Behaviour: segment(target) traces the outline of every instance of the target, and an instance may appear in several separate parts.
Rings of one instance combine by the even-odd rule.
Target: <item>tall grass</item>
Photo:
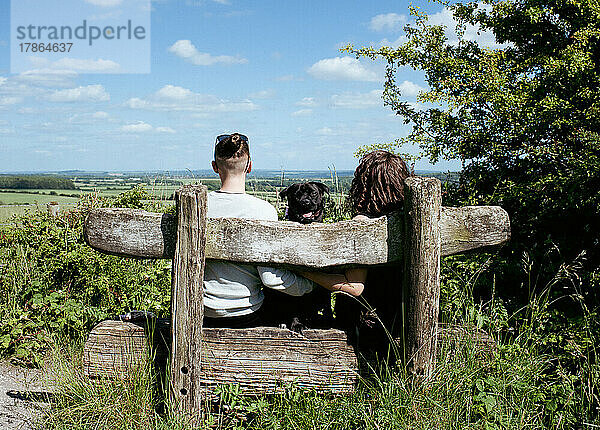
[[[493,296],[488,302],[476,304],[471,291],[488,264],[486,258],[478,267],[452,268],[466,296],[460,296],[460,307],[467,309],[452,320],[468,332],[482,326],[491,329],[496,341],[496,348],[482,349],[473,335],[440,343],[437,366],[432,376],[426,379],[413,377],[400,368],[378,363],[360,381],[355,393],[348,396],[330,396],[300,390],[291,385],[280,396],[243,397],[234,386],[224,386],[217,391],[219,403],[206,406],[200,428],[231,429],[551,429],[594,429],[599,425],[598,392],[600,385],[600,368],[596,360],[597,347],[594,343],[594,316],[584,308],[582,331],[590,335],[588,348],[580,354],[577,368],[566,368],[564,357],[548,348],[548,338],[553,336],[547,326],[553,303],[548,290],[565,280],[576,283],[577,261],[561,266],[554,279],[539,287],[532,276],[530,304],[511,315],[503,315],[501,301]],[[72,352],[68,352],[55,370],[55,390],[57,395],[43,424],[47,428],[96,428],[101,429],[130,428],[179,429],[185,427],[185,421],[167,402],[164,413],[157,413],[156,408],[163,400],[156,389],[157,378],[149,367],[131,372],[131,378],[100,384],[86,380],[81,374],[78,362],[71,361]],[[524,259],[524,270],[531,272],[533,267]],[[571,291],[564,300],[576,300]],[[444,300],[453,299],[446,289]]]

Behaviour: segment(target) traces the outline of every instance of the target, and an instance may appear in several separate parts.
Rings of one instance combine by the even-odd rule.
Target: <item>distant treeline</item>
[[[60,189],[65,190],[76,189],[76,188],[72,180],[67,178],[47,175],[24,175],[20,176],[6,175],[0,175],[0,189]]]

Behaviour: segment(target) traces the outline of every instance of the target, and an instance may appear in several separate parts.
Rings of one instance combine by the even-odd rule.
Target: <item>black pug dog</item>
[[[270,303],[268,313],[276,325],[287,327],[294,331],[299,332],[305,328],[331,328],[333,323],[333,317],[331,309],[331,294],[325,289],[317,286],[312,292],[301,297],[293,297],[273,290],[265,291],[266,301]],[[306,224],[314,222],[322,222],[323,218],[324,198],[325,193],[329,194],[329,189],[325,184],[318,182],[296,183],[279,192],[282,199],[287,198],[288,206],[286,216],[287,220]]]
[[[306,224],[314,222],[322,222],[323,218],[324,198],[325,193],[329,194],[329,188],[323,183],[310,181],[310,182],[300,183],[294,184],[282,190],[279,194],[282,199],[288,198],[288,207],[286,217],[288,220]]]

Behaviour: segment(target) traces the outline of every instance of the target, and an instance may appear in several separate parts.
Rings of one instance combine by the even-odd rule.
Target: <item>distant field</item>
[[[112,173],[80,174],[84,172],[67,173],[63,176],[75,185],[76,189],[56,189],[0,190],[0,221],[5,220],[13,214],[23,214],[27,212],[46,211],[46,203],[53,201],[58,202],[64,210],[73,207],[82,195],[89,193],[97,193],[102,197],[114,197],[141,184],[151,197],[149,201],[158,202],[164,205],[173,205],[174,201],[170,199],[182,184],[204,183],[210,191],[218,189],[220,185],[220,179],[209,171],[198,171],[196,172],[179,172],[172,175],[137,172],[138,173]],[[340,197],[339,191],[347,193],[352,177],[348,175],[340,175],[332,178],[331,172],[324,171],[318,172],[295,172],[257,171],[248,176],[246,189],[248,193],[257,196],[281,207],[283,203],[278,198],[277,194],[282,188],[296,182],[309,181],[321,181],[330,187],[331,197],[338,201]]]

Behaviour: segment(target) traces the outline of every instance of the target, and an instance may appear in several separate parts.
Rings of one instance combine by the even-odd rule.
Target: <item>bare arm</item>
[[[330,291],[343,291],[353,296],[357,296],[361,295],[364,289],[364,284],[366,280],[367,273],[367,269],[360,268],[356,269],[347,269],[344,274],[333,274],[317,272],[307,272],[305,271],[299,272],[302,276],[309,279],[322,286]]]

